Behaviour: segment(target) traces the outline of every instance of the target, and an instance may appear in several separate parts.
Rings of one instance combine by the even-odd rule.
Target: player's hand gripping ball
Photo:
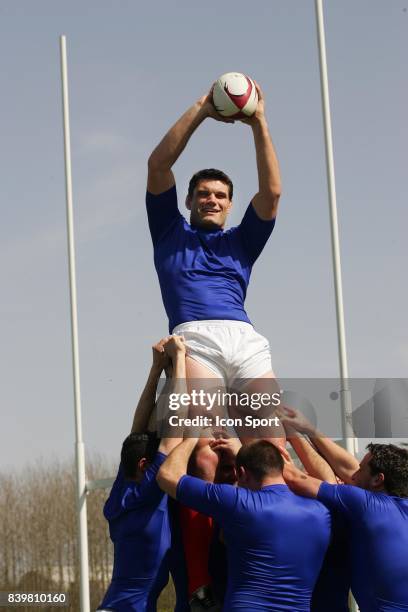
[[[254,81],[247,76],[241,73],[230,72],[224,74],[217,79],[213,88],[213,99],[214,107],[221,116],[232,118],[243,118],[252,116],[257,108],[258,100],[257,90]]]

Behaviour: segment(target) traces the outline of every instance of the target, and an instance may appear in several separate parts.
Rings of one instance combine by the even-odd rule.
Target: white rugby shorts
[[[219,377],[223,379],[226,387],[242,386],[242,379],[249,379],[260,378],[267,373],[272,371],[272,364],[269,343],[266,338],[256,332],[251,324],[245,322],[233,320],[202,320],[183,323],[175,327],[171,333],[184,337],[187,349],[187,355],[209,369]]]

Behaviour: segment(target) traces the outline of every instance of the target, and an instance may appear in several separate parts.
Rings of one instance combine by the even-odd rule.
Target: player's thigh
[[[225,390],[224,379],[212,370],[193,358],[186,356],[186,362],[187,384],[190,397],[195,390],[197,399],[194,406],[191,402],[189,413],[192,418],[198,415],[206,418],[211,425],[208,429],[201,432],[201,438],[198,443],[189,463],[189,473],[210,482],[214,480],[215,473],[218,463],[218,454],[213,451],[209,445],[209,440],[208,436],[212,437],[216,426],[216,418],[225,414],[225,408],[220,405],[219,398]]]
[[[219,399],[225,390],[225,386],[224,379],[212,369],[194,358],[186,356],[186,365],[187,387],[191,398],[190,411],[192,415],[201,415],[213,418],[219,413],[220,406]]]
[[[286,442],[286,437],[284,429],[276,417],[275,413],[280,403],[280,386],[274,373],[271,369],[260,377],[249,380],[240,390],[240,395],[249,401],[245,402],[240,402],[242,405],[236,408],[236,416],[242,415],[243,411],[253,419],[258,419],[263,423],[253,429],[251,426],[242,428],[240,437],[243,444],[250,443],[257,439],[262,439],[267,440],[277,445],[285,446]],[[245,403],[249,405],[243,409]]]
[[[222,383],[223,380],[218,373],[217,373],[212,369],[196,359],[188,355],[186,357],[186,373],[188,379],[219,379]]]

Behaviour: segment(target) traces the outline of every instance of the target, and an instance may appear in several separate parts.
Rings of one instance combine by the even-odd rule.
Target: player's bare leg
[[[260,426],[253,430],[249,427],[237,428],[237,432],[241,440],[242,444],[247,444],[252,442],[257,439],[262,439],[267,440],[276,445],[286,446],[286,438],[284,428],[275,418],[275,411],[279,407],[278,400],[280,389],[278,382],[272,370],[262,375],[262,377],[252,379],[240,388],[240,393],[250,396],[259,397],[259,394],[264,394],[270,398],[277,398],[273,401],[277,405],[262,406],[256,410],[250,407],[245,409],[237,406],[231,406],[230,413],[234,419],[248,415],[254,418],[261,419],[269,423],[266,425]]]

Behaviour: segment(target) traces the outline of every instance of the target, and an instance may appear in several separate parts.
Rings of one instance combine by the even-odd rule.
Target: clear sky
[[[79,333],[84,436],[87,448],[114,456],[129,429],[132,413],[150,363],[150,345],[168,331],[155,272],[144,207],[147,156],[167,129],[224,71],[243,71],[257,80],[264,89],[269,123],[282,168],[283,194],[275,232],[253,272],[246,307],[256,329],[270,339],[275,370],[279,377],[330,377],[338,374],[337,347],[314,3],[310,0],[271,0],[250,4],[241,0],[201,3],[184,0],[151,2],[91,0],[80,2],[3,0],[0,6],[1,128],[0,181],[1,351],[3,435],[0,450],[1,467],[21,466],[37,456],[68,456],[73,452],[74,434],[65,216],[65,199],[58,36],[66,33],[68,49],[78,291]],[[408,354],[406,265],[407,261],[407,94],[408,0],[330,0],[324,1],[349,365],[352,377],[407,377]],[[175,168],[181,207],[190,174],[203,167],[218,166],[233,177],[236,194],[231,222],[237,224],[257,186],[254,149],[249,126],[220,124],[210,120],[199,128]]]

